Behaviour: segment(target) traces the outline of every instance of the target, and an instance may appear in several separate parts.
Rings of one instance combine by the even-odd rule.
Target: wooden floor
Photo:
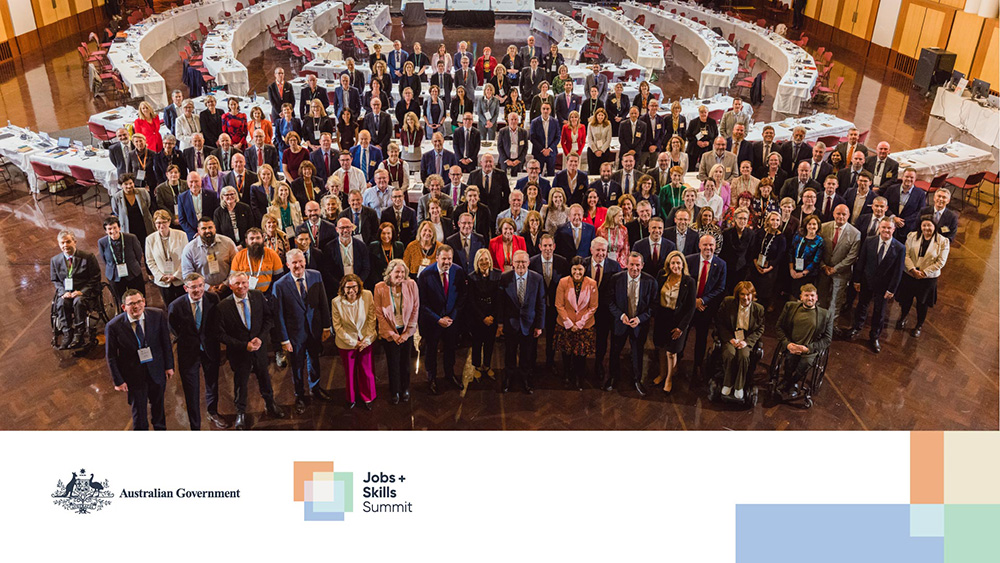
[[[260,429],[752,429],[869,430],[996,429],[1000,420],[998,274],[997,209],[967,207],[939,287],[940,297],[919,340],[891,327],[883,334],[883,352],[876,356],[861,343],[833,342],[826,384],[812,409],[767,405],[744,411],[707,402],[703,386],[690,381],[688,361],[681,363],[683,373],[670,397],[655,391],[642,400],[622,382],[619,392],[602,392],[590,381],[583,393],[562,389],[561,376],[543,375],[533,395],[497,393],[493,382],[476,382],[463,398],[445,382],[443,396],[428,396],[422,371],[413,377],[413,400],[407,405],[388,405],[384,356],[375,353],[379,396],[373,412],[343,407],[343,371],[336,355],[323,356],[323,385],[334,390],[338,401],[313,408],[304,415],[274,422],[262,416],[263,402],[251,391],[251,410]],[[6,295],[0,302],[0,429],[123,429],[131,427],[126,397],[114,391],[101,349],[82,359],[50,348],[48,259],[57,252],[55,233],[66,228],[77,233],[82,248],[95,251],[104,210],[33,199],[19,174],[10,193],[0,184],[0,276]],[[909,91],[910,79],[881,68],[867,68],[865,59],[838,56],[832,75],[846,77],[837,114],[871,130],[869,146],[886,139],[895,148],[913,148],[953,137],[982,146],[929,114],[931,102]],[[86,91],[73,41],[64,41],[16,62],[13,74],[0,77],[0,119],[50,132],[85,127],[88,116],[109,107],[102,98],[95,101]],[[420,40],[430,53],[441,41],[452,47],[460,38],[502,52],[508,43],[521,44],[529,29],[525,21],[500,21],[495,30],[445,30],[433,19],[427,27],[404,30],[397,21],[390,34],[407,45]],[[274,65],[299,68],[259,37],[239,56],[250,70],[250,86],[263,93]],[[698,62],[680,49],[675,62],[657,80],[668,98],[686,97],[695,93]],[[169,429],[188,428],[180,383],[173,380],[166,400]],[[179,84],[180,66],[173,47],[162,49],[151,61],[171,85]],[[289,406],[293,400],[290,372],[271,368],[279,403]],[[222,415],[233,414],[231,371],[223,367]],[[755,121],[782,119],[770,112],[771,95],[755,113]],[[772,328],[765,334],[766,364],[774,345]],[[460,349],[458,371],[464,365],[469,351]],[[899,307],[892,307],[889,327],[894,326]],[[501,365],[502,344],[495,353],[494,366]],[[611,46],[608,56],[621,58],[622,52]],[[152,290],[151,305],[160,306],[158,294]],[[757,378],[762,378],[767,365],[760,366]]]

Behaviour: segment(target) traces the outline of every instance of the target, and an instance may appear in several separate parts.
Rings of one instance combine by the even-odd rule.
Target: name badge
[[[796,271],[800,271],[800,272],[804,270],[804,259],[802,258],[796,258],[795,261],[795,267]]]
[[[946,233],[950,232],[950,228],[947,226],[942,226],[940,229],[942,233]]]
[[[319,141],[321,135],[321,131],[317,130],[314,130],[313,133],[314,140]]]
[[[120,278],[124,278],[128,276],[128,268],[127,264],[116,264],[116,270],[117,274]]]
[[[416,150],[415,149],[413,144],[409,144],[408,146],[407,144],[407,151],[411,153],[412,153]],[[374,163],[375,162],[371,163],[374,164]]]
[[[179,216],[179,206],[176,202],[173,207],[174,212],[173,213],[173,214],[175,218]]]
[[[256,276],[249,276],[248,280],[249,288],[250,289],[256,289],[257,287],[258,281],[258,277]]]
[[[138,355],[140,362],[144,364],[151,362],[153,358],[151,350],[149,347],[146,347],[138,349]]]
[[[732,172],[732,168],[730,167],[726,167],[725,170],[727,174],[731,173]]]
[[[488,122],[492,120],[492,114],[491,112],[487,112],[483,114],[485,115],[484,116]]]
[[[142,170],[138,170],[135,175],[135,180],[140,182],[144,180],[145,176],[145,171],[144,169]]]
[[[403,222],[402,224],[402,228],[408,228],[410,227],[410,223],[408,222]]]
[[[284,229],[286,236],[290,238],[294,238],[295,237],[294,228],[291,226],[289,226]]]
[[[641,136],[639,131],[636,131],[634,135],[637,139],[638,138]]]
[[[661,123],[657,123],[656,128],[656,129],[660,129],[662,128],[662,124]]]
[[[168,273],[173,273],[175,270],[174,264],[172,260],[166,260],[164,264],[164,270]]]
[[[890,171],[885,173],[885,178],[891,178],[892,176],[892,172]]]
[[[205,173],[204,168],[199,167],[196,171],[200,174],[198,175],[204,175]]]
[[[64,279],[64,290],[68,292],[69,292],[73,291],[74,286],[72,278],[68,278]]]
[[[215,275],[220,273],[220,267],[218,262],[214,253],[211,253],[207,255],[208,266],[209,268],[209,273]]]
[[[525,141],[524,140],[520,140],[518,144],[520,145],[524,145],[525,143]]]
[[[744,333],[743,329],[737,329],[735,332],[735,339],[739,341],[745,340],[744,339]]]

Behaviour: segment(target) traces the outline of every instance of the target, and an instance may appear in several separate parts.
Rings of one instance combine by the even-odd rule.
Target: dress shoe
[[[355,406],[355,402],[347,402],[346,404],[346,408],[349,409],[349,410],[354,408]]]
[[[602,385],[603,390],[606,391],[610,391],[614,390],[615,382],[613,378],[612,378],[605,380]]]
[[[246,415],[242,413],[238,413],[236,417],[235,425],[234,426],[236,430],[248,430],[248,423]]]
[[[317,385],[317,386],[312,389],[312,393],[313,397],[323,401],[331,401],[332,397],[329,392]]]
[[[905,319],[903,318],[902,318],[897,321],[896,325],[896,329],[901,330],[905,329],[905,328],[907,324]]]
[[[911,336],[915,338],[919,338],[921,334],[921,328],[920,326],[916,326],[911,332]]]
[[[270,401],[266,406],[266,410],[268,414],[274,418],[280,419],[285,418],[286,414],[276,402]]]
[[[229,426],[227,422],[217,413],[208,413],[208,418],[217,428],[222,429],[227,429]]]
[[[501,393],[505,393],[509,392],[509,379],[508,381],[505,377],[501,382],[500,387],[500,391]]]
[[[725,386],[721,388],[721,395],[726,396],[730,395],[731,391],[732,391],[731,387]]]
[[[847,339],[850,340],[856,337],[860,332],[860,328],[852,328],[847,334]]]
[[[284,368],[287,364],[287,360],[284,351],[280,350],[275,353],[275,361],[278,368]]]
[[[429,392],[433,395],[438,395],[440,394],[435,380],[434,382],[433,380],[429,382]]]
[[[295,413],[300,415],[304,413],[307,409],[308,405],[304,398],[298,398],[295,400],[294,411]]]
[[[455,375],[451,375],[447,377],[449,380],[456,388],[461,389],[463,388],[462,382]]]
[[[870,340],[870,344],[871,348],[874,353],[880,353],[881,349],[881,347],[878,338]]]
[[[744,391],[741,389],[737,389],[734,393],[733,395],[736,399],[741,400],[744,398]]]
[[[75,333],[72,337],[69,344],[69,348],[73,349],[82,347],[84,343],[84,337],[79,333]]]
[[[372,402],[364,402],[363,405],[366,410],[371,411],[372,411],[373,407],[372,406]]]
[[[64,333],[61,338],[61,342],[58,348],[61,350],[67,350],[71,348],[71,344],[74,337],[69,333]]]
[[[642,382],[638,380],[634,380],[634,386],[637,392],[640,396],[646,396],[646,393],[647,394]]]
[[[525,382],[523,388],[524,393],[529,395],[534,393],[533,392],[533,388],[529,383]]]
[[[407,390],[402,393],[401,397],[401,401],[405,403],[408,403],[410,399],[410,392]]]
[[[400,397],[399,393],[394,393],[390,400],[390,403],[394,405],[398,405],[400,401]]]

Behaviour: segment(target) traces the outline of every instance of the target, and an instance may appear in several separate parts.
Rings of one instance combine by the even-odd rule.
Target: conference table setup
[[[624,13],[634,20],[642,16],[647,27],[655,30],[659,35],[668,37],[676,35],[675,43],[692,52],[703,65],[700,76],[698,94],[701,98],[728,90],[739,71],[739,61],[735,48],[709,28],[691,19],[672,14],[659,8],[633,2],[625,2],[620,5]]]
[[[115,131],[120,128],[131,126],[138,117],[138,110],[130,106],[118,107],[90,116],[89,122],[103,127],[109,131]],[[217,101],[217,110],[223,113],[229,112],[227,102],[230,98],[239,100],[240,112],[245,114],[249,117],[252,107],[260,107],[266,116],[270,115],[271,105],[267,97],[254,94],[250,96],[243,96],[229,95],[224,92],[217,92],[213,94]],[[194,106],[194,116],[198,115],[207,108],[205,101],[208,95],[204,95],[192,99]],[[160,130],[162,137],[171,134],[169,130],[164,124]],[[305,81],[299,81],[299,89],[303,85]],[[163,116],[161,110],[159,116],[162,122]]]
[[[303,51],[307,51],[313,54],[315,58],[313,62],[324,59],[335,61],[340,61],[343,56],[340,49],[323,38],[325,34],[339,25],[344,12],[343,3],[332,0],[327,0],[300,13],[291,19],[288,27],[287,38],[291,43]]]
[[[335,82],[339,87],[339,78],[347,69],[346,61],[327,58],[316,58],[302,67],[302,72],[313,72],[320,78]],[[361,71],[364,76],[366,84],[370,82],[371,70],[367,62],[356,61],[355,69]]]
[[[179,38],[199,29],[199,23],[220,18],[228,11],[234,11],[236,6],[242,0],[207,0],[207,1],[180,6],[149,17],[127,29],[125,41],[114,41],[108,50],[107,57],[113,68],[119,72],[132,97],[145,99],[158,110],[169,104],[167,87],[162,76],[151,67],[147,60],[157,51]]]
[[[98,182],[111,194],[117,193],[119,189],[117,169],[108,156],[108,150],[86,147],[81,142],[71,143],[66,139],[68,146],[58,147],[56,139],[46,139],[40,134],[25,128],[9,125],[0,129],[0,154],[22,171],[32,192],[39,192],[39,182],[30,163],[36,162],[49,166],[52,170],[72,177],[71,166],[79,167],[90,171]]]
[[[977,139],[991,146],[1000,148],[1000,109],[988,105],[984,106],[964,91],[950,90],[944,87],[938,87],[930,115],[942,118],[948,123],[972,135]]]
[[[818,78],[818,70],[814,59],[805,50],[780,34],[745,21],[692,4],[678,2],[671,0],[661,0],[660,7],[672,12],[675,10],[683,16],[694,15],[705,21],[709,27],[718,27],[723,31],[723,35],[735,34],[738,42],[744,42],[750,45],[749,51],[759,59],[781,75],[777,90],[774,94],[773,110],[783,113],[795,115],[800,113],[802,102],[810,99]]]
[[[653,70],[661,70],[665,68],[663,44],[654,34],[631,19],[625,13],[597,6],[585,6],[582,11],[583,17],[596,20],[605,36],[624,49],[632,61],[645,68]]]
[[[850,129],[854,127],[854,123],[830,114],[820,113],[809,116],[766,123],[753,123],[747,133],[747,141],[761,141],[763,129],[767,124],[775,129],[774,141],[786,141],[791,139],[794,128],[800,126],[806,129],[805,140],[814,142],[826,136],[846,137]]]
[[[352,30],[355,36],[368,47],[369,52],[374,52],[374,44],[381,45],[382,53],[386,54],[393,49],[393,42],[383,34],[382,30],[391,24],[391,19],[389,6],[385,4],[374,3],[369,5],[360,11],[352,23]]]
[[[538,31],[548,36],[558,45],[558,49],[567,64],[578,62],[582,52],[588,43],[587,28],[572,18],[552,9],[536,8],[532,13],[530,29]]]
[[[918,180],[930,181],[935,177],[946,173],[950,177],[965,177],[986,170],[992,169],[995,163],[995,159],[992,153],[960,142],[953,141],[948,143],[892,153],[889,156],[897,161],[901,170],[909,166],[916,170]]]

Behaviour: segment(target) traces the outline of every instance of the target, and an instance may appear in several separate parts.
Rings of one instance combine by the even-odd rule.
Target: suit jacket
[[[833,169],[831,165],[823,159],[818,165],[818,171],[817,166],[811,158],[807,161],[811,167],[810,175],[810,179],[815,180],[818,184],[822,185],[826,177],[827,176],[833,173]]]
[[[644,272],[640,272],[638,287],[638,301],[635,312],[640,324],[634,328],[628,326],[621,322],[622,315],[629,316],[629,302],[628,295],[629,273],[624,270],[615,275],[613,279],[613,292],[609,304],[609,311],[614,333],[619,336],[631,332],[637,336],[642,329],[648,329],[648,324],[654,310],[653,305],[659,301],[659,297],[655,278]]]
[[[234,210],[236,217],[236,224],[234,225],[229,212],[225,207],[220,205],[214,212],[213,217],[218,233],[226,235],[234,241],[237,245],[242,247],[246,245],[246,231],[250,228],[259,226],[260,221],[255,221],[253,212],[248,204],[237,201]],[[236,232],[238,229],[238,237]]]
[[[856,190],[857,187],[856,178],[853,178],[852,170],[850,166],[844,168],[837,173],[838,181],[838,185],[837,194],[844,195],[851,190]]]
[[[547,79],[547,74],[540,66],[536,69],[533,76],[532,70],[529,65],[521,69],[519,75],[519,86],[522,97],[526,100],[531,100],[539,91],[539,86],[542,81]],[[530,57],[524,60],[530,63]],[[539,63],[542,63],[540,58]]]
[[[698,166],[698,179],[703,181],[708,177],[711,170],[717,162],[717,158],[715,154],[714,150],[709,150],[701,156]],[[725,179],[729,179],[738,174],[737,156],[727,150],[725,151],[722,159],[722,163],[725,168]]]
[[[144,254],[142,245],[136,236],[122,231],[121,238],[124,254],[124,263],[128,266],[128,278],[143,277],[142,261]],[[106,235],[98,241],[99,254],[105,265],[105,277],[110,281],[125,281],[117,275],[117,261],[113,254],[110,237]]]
[[[295,97],[291,82],[285,81],[281,93],[278,90],[276,82],[270,83],[267,90],[269,99],[271,106],[271,122],[275,122],[280,114],[281,108],[284,103],[288,103],[295,107]]]
[[[506,265],[502,237],[501,235],[498,235],[488,242],[488,248],[493,258],[495,268],[502,271]],[[527,250],[525,241],[523,237],[515,234],[513,237],[511,247],[511,257],[519,250]]]
[[[266,144],[262,146],[264,164],[270,165],[275,172],[280,170],[278,162],[279,161],[277,149],[272,144]],[[245,153],[247,170],[257,172],[258,156],[258,149],[255,144],[247,148]]]
[[[573,325],[582,323],[581,328],[588,329],[594,327],[596,311],[598,307],[598,289],[595,281],[587,276],[582,281],[579,297],[573,289],[573,279],[567,276],[560,280],[555,292],[555,310],[557,315],[556,322],[566,328],[567,322]]]
[[[872,213],[871,204],[878,195],[874,190],[869,189],[869,190],[865,198],[865,202],[858,214],[854,214],[854,204],[857,197],[857,188],[855,187],[847,191],[844,196],[845,203],[851,210],[850,222],[856,226],[861,216]]]
[[[849,145],[847,141],[839,142],[832,152],[837,152],[841,154],[842,162],[846,163],[850,163],[852,155],[848,150]],[[867,157],[869,153],[869,149],[862,143],[857,143],[854,150],[863,152]]]
[[[457,127],[453,133],[453,148],[459,163],[465,173],[470,172],[477,167],[481,145],[481,136],[478,129],[474,127],[470,127],[467,136],[464,127]],[[467,158],[471,160],[467,165],[460,162],[463,158]]]
[[[232,171],[231,161],[232,163],[232,157],[237,154],[244,154],[240,150],[232,146],[225,157],[223,154],[223,150],[221,148],[217,148],[212,151],[211,155],[219,159],[221,168],[224,172]],[[181,179],[186,178],[182,174]]]
[[[643,270],[646,273],[655,278],[663,268],[664,261],[669,253],[676,249],[675,243],[666,237],[661,237],[658,255],[658,260],[653,261],[652,256],[652,245],[648,236],[638,240],[632,245],[632,251],[637,252],[643,256],[644,263]]]
[[[333,285],[338,287],[345,274],[343,259],[341,253],[339,238],[334,238],[323,247],[323,253],[327,259],[330,279]],[[366,243],[356,237],[352,237],[353,272],[363,280],[367,280],[370,274],[370,256]],[[375,240],[366,238],[365,240]]]
[[[209,358],[217,361],[219,356],[219,346],[218,333],[215,329],[218,324],[218,305],[220,300],[217,294],[205,291],[202,300],[202,320],[200,328],[196,326],[194,314],[191,308],[191,303],[187,294],[181,295],[170,303],[168,307],[168,321],[172,332],[176,338],[178,359],[182,365],[189,365],[203,349]]]
[[[613,279],[616,274],[623,271],[617,261],[605,259],[600,283],[598,283],[598,309],[596,315],[598,321],[606,322],[610,318],[609,305],[613,297],[614,287]],[[588,257],[585,261],[585,275],[597,282],[596,269],[593,264],[593,257]]]
[[[314,183],[325,187],[326,180],[331,176],[340,168],[339,164],[337,151],[332,148],[329,152],[329,158],[330,162],[329,175],[327,173],[325,160],[323,156],[322,149],[318,148],[309,154],[309,161],[316,167],[316,171],[314,175]]]
[[[127,172],[128,162],[129,159],[123,154],[123,144],[119,141],[115,141],[108,146],[108,156],[116,168],[119,176]],[[128,148],[130,156],[133,151],[130,142]]]
[[[181,227],[187,234],[189,240],[193,239],[197,234],[198,223],[201,217],[196,216],[190,189],[182,192],[178,196],[178,202],[179,222]],[[219,201],[218,196],[214,193],[203,189],[201,193],[202,203],[202,217],[213,217],[215,211],[219,206]]]
[[[530,72],[530,61],[532,57],[536,58],[540,66],[545,55],[543,54],[542,48],[537,45],[534,48],[527,45],[523,46],[519,49],[518,55],[520,56],[522,62]],[[542,74],[541,67],[537,71]]]
[[[73,291],[79,291],[92,298],[100,289],[101,275],[96,256],[78,249],[74,255],[73,284]],[[66,292],[64,283],[68,275],[68,271],[65,257],[61,252],[50,259],[50,280],[53,284],[57,297]]]
[[[732,152],[736,157],[737,167],[736,172],[738,175],[738,166],[745,160],[751,161],[751,165],[753,165],[754,159],[754,143],[745,139],[740,144],[738,151],[739,152],[733,151],[733,147],[734,141],[732,137],[727,137],[727,151]]]
[[[745,229],[742,237],[737,237],[737,232],[735,227],[731,227],[723,231],[723,242],[719,257],[727,264],[727,273],[732,276],[745,270],[754,257],[747,257],[753,236],[753,232],[750,228]],[[742,281],[742,277],[740,279],[736,281]]]
[[[447,106],[452,94],[454,83],[454,76],[447,70],[439,75],[436,71],[430,76],[430,86],[438,85],[440,98],[445,101],[445,106]]]
[[[507,174],[495,167],[493,171],[490,175],[490,192],[485,191],[484,171],[480,168],[470,172],[467,183],[468,186],[477,186],[480,191],[480,200],[484,203],[492,210],[500,211],[509,208],[510,187]]]
[[[525,293],[523,303],[519,301],[517,291],[517,279],[514,271],[505,272],[501,275],[498,293],[500,301],[500,313],[497,322],[502,325],[506,331],[519,333],[523,336],[531,336],[534,329],[543,329],[545,325],[546,305],[544,282],[541,275],[529,269],[525,275]]]
[[[875,220],[872,213],[861,214],[854,226],[859,230],[862,242],[871,236],[878,237],[878,228],[877,224],[880,220]],[[891,217],[892,213],[887,210],[885,217]]]
[[[333,104],[336,117],[339,118],[344,108],[346,107],[351,110],[352,114],[356,116],[360,115],[361,107],[361,98],[359,90],[357,88],[349,86],[347,94],[347,105],[344,104],[344,94],[342,86],[338,86],[335,90]],[[309,112],[304,112],[301,114],[305,115]]]
[[[807,142],[804,141],[798,145],[798,150],[795,150],[795,144],[790,140],[781,143],[779,151],[782,157],[782,162],[781,166],[790,177],[795,177],[798,166],[798,163],[804,160],[810,160],[812,156],[812,149]]]
[[[752,151],[753,177],[761,178],[766,175],[767,169],[767,163],[763,156],[764,144],[763,140],[752,143]],[[777,152],[781,155],[780,144],[776,141],[772,141],[771,148],[771,152]]]
[[[355,225],[355,234],[360,234],[363,241],[374,241],[378,239],[377,233],[378,231],[379,218],[374,209],[363,205],[359,213],[360,225]],[[354,222],[354,211],[349,207],[341,212],[338,218],[347,218]]]
[[[569,186],[570,183],[568,171],[564,169],[556,173],[553,179],[552,187],[558,187],[563,189],[567,200],[566,205],[569,206],[573,204],[583,204],[584,195],[588,187],[588,177],[585,170],[579,169],[574,180],[575,185]]]
[[[393,127],[391,118],[387,111],[381,111],[377,117],[373,112],[368,112],[364,118],[361,129],[369,131],[371,135],[371,144],[379,146],[382,150],[382,154],[388,154],[388,147],[393,135]]]
[[[436,261],[423,270],[417,279],[419,293],[420,311],[418,319],[419,329],[422,335],[436,334],[444,329],[437,323],[441,318],[447,316],[458,324],[460,311],[466,297],[464,289],[466,278],[464,270],[454,263],[448,271],[448,291],[446,295]]]
[[[506,160],[519,160],[522,165],[526,162],[528,151],[528,133],[524,128],[519,126],[517,130],[518,143],[516,147],[511,148],[511,133],[509,127],[505,127],[498,132],[497,137],[497,142],[499,154],[499,161],[498,165],[504,169]]]
[[[727,263],[718,257],[713,256],[710,265],[703,293],[701,298],[706,308],[710,308],[714,305],[717,305],[720,298],[723,297],[727,276]],[[702,258],[699,253],[686,256],[690,276],[694,278],[696,282],[696,292],[700,274],[700,265]],[[697,293],[694,297],[698,298]]]
[[[538,181],[539,193],[543,200],[547,201],[549,193],[552,187],[550,183],[546,178],[539,176]],[[527,175],[517,180],[514,188],[525,194],[529,179]]]
[[[552,263],[552,269],[550,283],[544,287],[547,305],[550,309],[549,314],[553,312],[551,310],[555,305],[557,288],[562,278],[569,275],[569,261],[565,258],[557,254],[553,254]],[[539,274],[540,278],[544,283],[544,276],[543,261],[541,253],[531,257],[529,263],[529,270],[533,271]]]
[[[643,152],[648,152],[649,145],[656,145],[656,152],[663,152],[664,146],[669,137],[666,137],[667,124],[668,117],[659,115],[652,119],[648,114],[644,114],[638,119],[646,125],[648,134],[645,146],[643,148]]]
[[[943,268],[947,262],[950,251],[950,243],[947,238],[936,234],[931,240],[924,255],[920,257],[920,250],[923,243],[923,234],[917,231],[909,234],[905,242],[904,270],[908,273],[915,268],[926,274],[929,279],[939,277]]]
[[[836,223],[832,220],[821,225],[820,234],[824,242],[822,265],[837,268],[833,276],[846,280],[850,279],[852,269],[858,258],[861,241],[861,234],[854,226],[848,223],[843,226],[835,248],[833,243],[836,227]]]
[[[919,230],[920,211],[925,207],[927,192],[914,185],[911,189],[905,206],[900,207],[901,191],[901,183],[896,183],[883,191],[888,203],[889,211],[894,215],[902,218],[905,222],[904,227],[897,227],[894,233],[894,237],[904,242],[908,233]]]
[[[234,370],[248,365],[255,356],[260,362],[266,362],[267,352],[271,329],[274,325],[274,317],[272,307],[259,290],[248,290],[248,296],[250,303],[250,326],[248,330],[241,317],[234,294],[221,300],[218,307],[218,321],[220,341],[226,346],[226,355]],[[247,344],[256,337],[262,341],[260,348],[254,352],[247,351]]]
[[[650,133],[645,122],[638,120],[633,131],[630,120],[625,119],[619,124],[618,136],[620,144],[619,158],[633,150],[637,155],[642,154],[643,150],[650,145],[649,141]]]
[[[579,245],[578,247],[574,245],[573,229],[571,223],[566,223],[558,228],[555,235],[556,249],[556,253],[563,257],[567,260],[571,260],[574,256],[586,257],[590,256],[590,248],[592,240],[596,235],[595,228],[591,225],[587,223],[581,223],[581,229]]]
[[[581,108],[581,101],[579,97],[571,94],[570,98],[567,102],[565,91],[556,96],[555,110],[555,114],[560,123],[564,123],[568,121],[569,113],[573,111],[579,111]]]
[[[831,344],[833,328],[833,316],[829,310],[816,306],[817,318],[817,328],[810,343],[798,343],[809,348],[808,354],[816,354],[826,349]],[[787,345],[792,342],[791,337],[794,327],[793,319],[800,308],[805,306],[799,301],[790,301],[785,304],[779,317],[776,329],[779,342],[778,349],[787,349]]]
[[[697,232],[689,228],[686,234],[684,242],[684,248],[676,248],[686,256],[698,253],[699,249],[699,237]],[[663,237],[671,241],[676,247],[677,237],[677,226],[673,226],[665,229]]]
[[[906,251],[903,243],[894,238],[890,239],[883,259],[879,263],[877,254],[881,238],[877,235],[866,238],[861,244],[861,251],[851,281],[869,287],[878,297],[884,292],[896,293],[903,272]]]
[[[157,163],[160,153],[156,153],[147,148],[144,155],[140,155],[137,151],[131,151],[129,159],[126,164],[126,171],[136,175],[135,186],[144,187],[154,187],[159,183],[166,179],[159,176]],[[138,174],[141,170],[144,178],[139,181]]]
[[[368,156],[367,171],[365,178],[367,182],[372,183],[374,174],[378,166],[384,159],[382,150],[374,144],[370,144],[368,148]],[[351,147],[349,151],[352,157],[352,167],[355,167],[364,172],[366,168],[361,160],[362,148],[360,144]]]
[[[311,90],[307,84],[299,91],[299,116],[308,116],[311,102],[314,98],[322,103],[324,108],[330,105],[327,90],[324,86],[318,85],[315,91]]]
[[[491,209],[486,205],[480,202],[477,206],[476,212],[474,214],[474,224],[473,231],[481,235],[486,240],[492,238],[495,222]],[[453,210],[453,216],[456,222],[463,213],[469,212],[467,203],[463,203]]]
[[[724,344],[736,337],[737,318],[739,309],[739,301],[733,296],[727,296],[722,301],[715,319],[716,334]],[[764,307],[756,302],[751,302],[748,327],[744,332],[743,339],[747,344],[748,348],[752,349],[763,335],[765,324],[765,314]]]
[[[395,311],[391,294],[391,288],[386,284],[380,281],[375,287],[373,294],[373,301],[375,309],[379,335],[384,339],[389,340],[397,331],[395,321]],[[420,308],[418,283],[413,280],[407,279],[402,282],[402,316],[404,328],[400,336],[407,339],[416,333]]]
[[[130,224],[130,218],[128,214],[124,191],[120,190],[110,197],[112,214],[116,215],[119,219],[121,229],[125,232],[132,232],[139,227]],[[135,194],[136,202],[143,217],[146,233],[150,233],[154,231],[154,227],[151,214],[154,209],[151,203],[150,192],[145,188],[135,188]],[[174,211],[171,207],[170,212]]]
[[[321,343],[322,331],[331,327],[331,312],[321,273],[317,271],[307,269],[304,276],[307,294],[303,297],[300,292],[295,279],[292,275],[284,275],[271,285],[276,308],[277,326],[281,342],[289,341],[296,349],[311,343]]]
[[[846,204],[846,200],[839,195],[835,194],[829,207],[829,213],[825,212],[827,207],[826,202],[827,195],[826,195],[825,191],[819,193],[817,199],[817,204],[818,214],[824,222],[833,220],[833,212],[838,205]]]
[[[885,185],[896,181],[899,177],[899,166],[898,162],[890,157],[887,157],[884,168],[881,184]],[[875,175],[875,169],[879,158],[875,155],[867,157],[864,167],[864,169]]]
[[[404,205],[400,214],[400,221],[397,223],[395,209],[391,206],[383,210],[379,219],[379,223],[389,222],[396,226],[397,240],[403,243],[404,247],[415,239],[417,226],[416,212],[411,207]]]
[[[176,147],[169,156],[165,152],[157,153],[156,158],[156,175],[161,183],[166,182],[166,176],[167,168],[171,165],[178,165],[181,180],[185,179],[188,172],[187,164],[184,158],[183,151]]]
[[[531,149],[532,154],[535,158],[540,160],[545,158],[542,154],[542,150],[546,148],[552,149],[553,153],[557,153],[561,134],[561,126],[558,120],[550,115],[550,121],[548,127],[548,136],[545,135],[542,119],[540,116],[532,119],[529,129],[529,138],[532,146]]]
[[[420,172],[421,180],[425,182],[428,176],[436,173],[436,152],[432,149],[421,156]],[[455,153],[446,149],[442,149],[442,178],[447,181],[448,175],[448,169],[452,166],[459,165],[458,159]]]
[[[330,241],[334,240],[338,237],[335,225],[331,222],[324,219],[320,219],[318,229],[318,235],[314,237],[308,220],[297,226],[295,230],[296,235],[304,232],[309,233],[312,240],[312,248],[324,248]]]
[[[471,274],[475,268],[475,257],[478,251],[483,248],[487,248],[487,240],[480,234],[474,231],[470,235],[470,248],[468,261],[466,258],[463,247],[462,237],[461,233],[457,232],[446,238],[445,243],[452,247],[454,251],[454,263],[458,264],[467,274]]]
[[[454,86],[457,92],[458,87],[461,86],[465,87],[467,97],[473,98],[478,84],[478,78],[472,65],[476,62],[471,60],[468,71],[463,71],[460,60],[455,62],[457,69],[454,73],[453,78]]]
[[[160,309],[147,307],[144,312],[144,347],[148,347],[152,355],[152,360],[144,364],[140,362],[139,355],[140,343],[133,329],[127,313],[122,313],[113,318],[105,327],[107,363],[115,385],[119,386],[126,383],[132,388],[145,388],[149,380],[162,387],[166,382],[166,370],[174,369],[174,360],[169,328],[166,313]]]
[[[953,241],[958,228],[958,215],[954,212],[946,207],[943,211],[940,219],[937,223],[937,232],[948,239],[949,241]],[[936,209],[931,205],[927,205],[921,211],[919,216],[932,216],[932,221]]]
[[[799,181],[797,175],[788,178],[781,187],[780,194],[780,199],[787,197],[792,198],[797,204],[801,202],[801,195],[799,189]],[[818,194],[823,193],[823,188],[819,183],[811,179],[809,179],[803,188],[803,192],[806,187],[810,187],[816,190]]]
[[[188,171],[198,171],[196,155],[198,151],[193,147],[188,147],[183,150],[183,157]],[[210,150],[206,146],[201,150],[202,156],[202,169],[205,165],[205,161],[210,154]]]

